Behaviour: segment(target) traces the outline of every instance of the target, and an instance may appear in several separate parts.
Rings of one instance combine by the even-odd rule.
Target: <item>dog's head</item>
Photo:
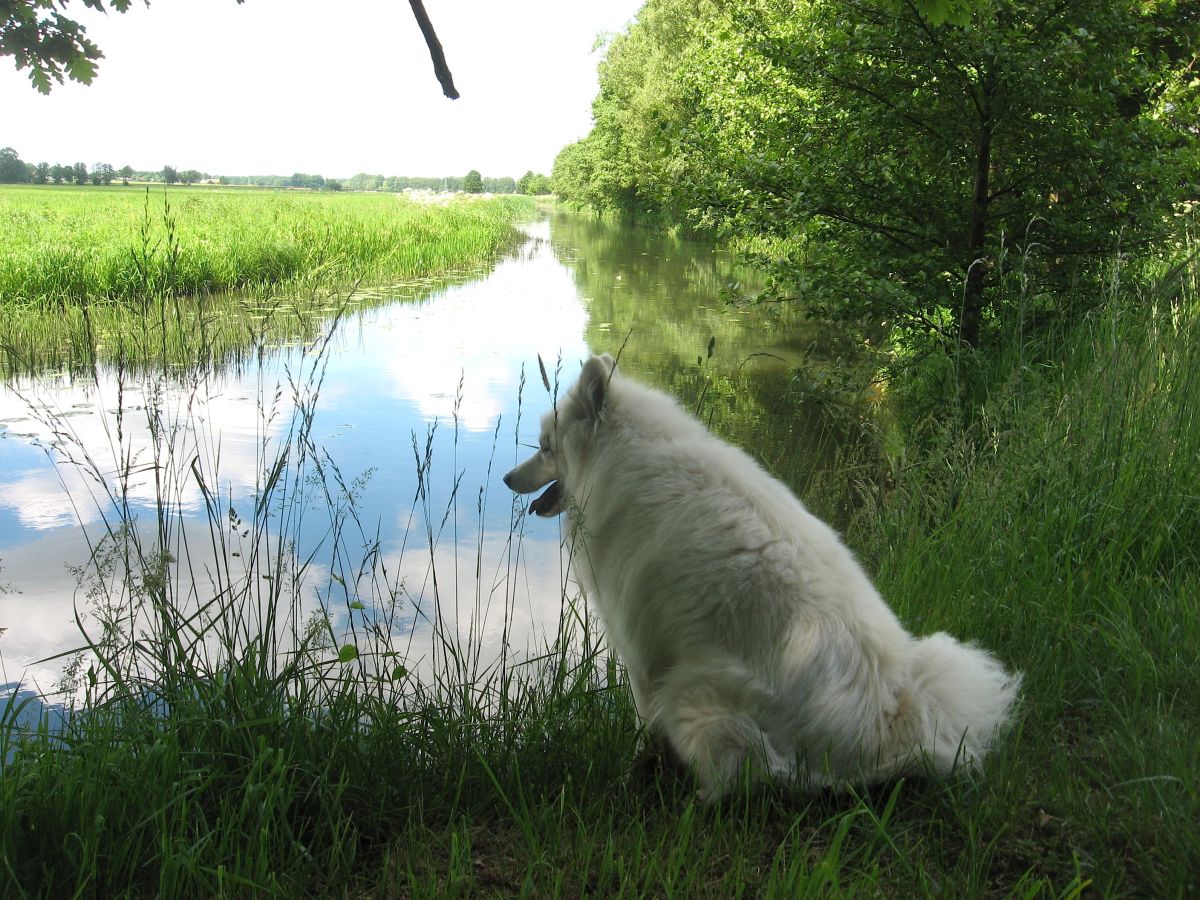
[[[547,489],[530,503],[529,511],[543,517],[556,516],[564,510],[571,495],[572,477],[586,455],[587,446],[602,418],[615,365],[611,355],[591,356],[584,365],[577,381],[552,409],[541,418],[538,452],[504,476],[504,483],[519,495]]]

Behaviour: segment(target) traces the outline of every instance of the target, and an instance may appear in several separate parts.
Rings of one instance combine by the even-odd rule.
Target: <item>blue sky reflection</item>
[[[427,604],[433,568],[437,569],[444,602],[449,584],[457,585],[457,608],[442,604],[460,634],[474,630],[495,645],[505,633],[517,651],[556,627],[562,582],[557,529],[543,522],[523,537],[518,557],[509,538],[515,504],[499,478],[525,450],[517,444],[518,399],[522,365],[526,370],[521,430],[527,440],[548,402],[536,371],[539,352],[551,368],[561,355],[565,380],[588,351],[583,337],[588,316],[570,272],[550,252],[548,223],[537,223],[523,252],[500,262],[487,277],[440,289],[425,300],[376,307],[345,317],[331,345],[311,436],[349,483],[362,478],[357,512],[365,547],[378,533],[381,559],[415,606]],[[118,384],[115,372],[102,371],[97,383],[60,376],[0,386],[0,589],[0,680],[35,680],[43,690],[53,687],[59,664],[32,665],[35,660],[79,644],[74,608],[86,608],[69,567],[83,565],[112,508],[101,485],[112,487],[123,462],[132,466],[127,495],[142,528],[155,520],[154,442],[146,408],[158,405],[172,426],[173,466],[158,468],[158,480],[171,482],[172,509],[183,512],[186,532],[206,530],[203,494],[189,467],[194,457],[232,508],[248,519],[256,490],[286,434],[294,409],[291,381],[312,362],[298,347],[271,354],[259,369],[218,373],[198,388],[172,387],[156,397],[153,386]],[[355,612],[319,552],[304,589],[306,608],[329,605],[336,627],[347,627]],[[319,511],[307,515],[297,537],[303,553],[328,541],[329,517]],[[413,446],[423,456],[428,439],[432,450],[427,494],[414,514],[419,481]],[[416,656],[429,651],[418,627],[411,647]],[[65,461],[63,454],[95,461],[94,468]],[[119,402],[126,408],[118,436],[114,411]],[[513,613],[506,631],[500,612],[505,603]],[[193,562],[199,572],[212,561],[199,556]],[[432,552],[426,538],[440,534]]]

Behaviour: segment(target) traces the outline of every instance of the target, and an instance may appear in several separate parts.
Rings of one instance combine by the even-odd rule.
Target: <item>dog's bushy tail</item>
[[[917,741],[926,761],[938,774],[945,775],[958,768],[976,769],[1000,732],[1012,717],[1022,677],[1008,673],[997,659],[985,650],[974,645],[961,643],[946,633],[937,633],[917,641],[912,646],[910,700]]]

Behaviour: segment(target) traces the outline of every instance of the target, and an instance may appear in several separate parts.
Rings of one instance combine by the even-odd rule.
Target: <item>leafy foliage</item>
[[[528,170],[516,183],[515,189],[517,193],[531,195],[542,195],[551,193],[551,183],[549,178],[542,174],[535,174],[532,170]]]
[[[611,42],[602,65],[592,131],[584,140],[563,150],[554,166],[555,189],[569,201],[758,240],[776,298],[802,296],[817,315],[878,321],[976,346],[1017,318],[1080,313],[1101,265],[1114,251],[1149,246],[1164,235],[1171,204],[1194,188],[1197,177],[1195,46],[1199,16],[1181,3],[1010,0],[932,16],[922,6],[806,0],[795,3],[650,0],[631,29]],[[1020,271],[1035,289],[1003,291],[1015,255],[1026,256]],[[1025,308],[1005,308],[1000,296],[1022,296]]]
[[[462,184],[463,191],[467,193],[483,193],[484,187],[482,177],[479,171],[472,169],[464,178]]]
[[[10,147],[0,148],[0,183],[22,183],[30,180],[30,174],[26,165],[20,158],[16,151]]]
[[[54,82],[62,84],[65,76],[75,81],[90,85],[96,73],[97,62],[104,54],[86,37],[86,28],[58,11],[66,9],[69,0],[7,0],[0,3],[0,56],[13,55],[18,70],[28,68],[31,82],[42,94],[48,94]],[[111,10],[124,14],[132,4],[131,0],[82,0],[84,6],[100,11]]]

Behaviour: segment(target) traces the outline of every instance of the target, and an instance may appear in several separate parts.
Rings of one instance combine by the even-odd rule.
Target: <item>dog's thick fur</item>
[[[794,779],[806,786],[871,784],[902,773],[976,768],[1010,715],[1021,682],[984,650],[941,633],[917,640],[904,629],[838,536],[747,454],[715,437],[668,396],[617,375],[611,356],[589,358],[576,384],[542,420],[539,452],[503,478],[519,494],[550,486],[529,508],[543,517],[569,511],[576,575],[603,618],[611,644],[626,667],[639,714],[699,775],[702,797],[716,798],[729,790],[746,764],[754,774]]]

